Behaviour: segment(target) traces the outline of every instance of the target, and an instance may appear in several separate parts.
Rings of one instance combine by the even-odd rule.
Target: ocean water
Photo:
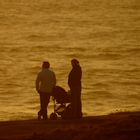
[[[72,68],[70,62],[72,58],[77,58],[80,62],[83,71],[82,84],[82,107],[84,116],[102,115],[120,111],[140,111],[140,0],[58,0],[0,0],[0,83],[0,121],[30,119],[36,118],[39,107],[39,96],[35,89],[35,81],[37,74],[41,68],[42,61],[47,60],[50,62],[52,68],[56,74],[57,80],[57,85],[64,87],[66,91],[70,90],[67,84],[68,74]],[[49,113],[53,112],[53,102],[50,100],[49,109]]]

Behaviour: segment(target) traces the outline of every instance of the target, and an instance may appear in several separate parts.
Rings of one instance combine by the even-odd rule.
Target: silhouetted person
[[[50,98],[52,91],[56,84],[56,78],[55,74],[52,70],[48,69],[50,68],[50,66],[49,62],[45,62],[47,61],[43,62],[42,66],[42,70],[38,73],[36,80],[36,89],[40,96],[40,111],[38,113],[38,119],[41,119],[41,116],[43,116],[43,119],[46,120],[47,118],[47,109]]]
[[[72,59],[71,61],[72,69],[69,74],[68,79],[68,84],[70,88],[72,99],[71,98],[72,112],[72,117],[75,118],[80,118],[82,117],[82,113],[81,98],[81,84],[82,72],[81,68],[79,64],[79,61],[76,59]]]

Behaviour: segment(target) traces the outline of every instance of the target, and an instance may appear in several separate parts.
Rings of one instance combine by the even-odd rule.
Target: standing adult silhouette
[[[42,116],[45,121],[48,117],[48,113],[47,108],[49,103],[50,97],[54,87],[55,87],[56,83],[56,78],[55,73],[51,70],[50,69],[50,63],[48,61],[44,61],[46,62],[43,62],[42,66],[42,70],[38,73],[36,80],[36,89],[40,96],[40,111],[38,113],[38,119],[42,119]]]
[[[70,88],[71,94],[71,99],[72,113],[72,117],[78,119],[76,118],[81,118],[82,116],[82,111],[81,96],[81,86],[82,70],[78,60],[76,59],[72,59],[71,61],[72,69],[69,74],[68,77],[68,84]]]

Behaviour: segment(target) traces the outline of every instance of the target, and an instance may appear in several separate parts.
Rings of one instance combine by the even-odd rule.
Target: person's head
[[[48,61],[44,61],[42,65],[42,68],[49,68],[50,67],[50,63]]]
[[[72,59],[71,62],[72,66],[74,67],[79,65],[79,61],[76,59]]]

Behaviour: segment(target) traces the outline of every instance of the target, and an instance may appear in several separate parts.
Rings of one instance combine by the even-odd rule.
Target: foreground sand
[[[119,113],[102,116],[99,116],[85,117],[79,120],[49,120],[45,121],[31,120],[18,121],[0,122],[0,140],[89,140],[140,140],[140,112],[125,112],[123,113]]]

